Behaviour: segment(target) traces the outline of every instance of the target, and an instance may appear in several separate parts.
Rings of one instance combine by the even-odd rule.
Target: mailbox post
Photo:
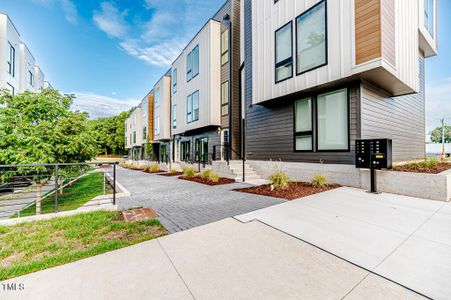
[[[370,176],[371,180],[370,187],[370,193],[377,193],[377,176],[376,170],[385,169],[392,169],[392,139],[363,139],[361,140],[356,140],[356,167],[359,168],[370,169]]]

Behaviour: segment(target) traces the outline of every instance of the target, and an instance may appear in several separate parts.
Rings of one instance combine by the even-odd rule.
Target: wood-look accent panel
[[[381,16],[381,0],[355,0],[355,38],[356,60],[356,64],[361,64],[382,56],[382,36],[381,29],[382,31]]]
[[[148,97],[148,140],[150,141],[154,141],[154,96],[153,94],[149,94]]]

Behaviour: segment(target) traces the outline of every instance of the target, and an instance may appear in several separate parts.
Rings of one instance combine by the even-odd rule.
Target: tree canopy
[[[106,155],[121,155],[125,154],[125,122],[129,115],[130,114],[126,112],[122,112],[122,113],[113,117],[105,118],[94,120],[89,121],[89,126],[90,130],[96,141],[97,146],[99,154]]]
[[[442,141],[442,127],[440,126],[433,130],[431,134],[431,138],[432,142],[439,143],[443,142]],[[445,126],[445,143],[451,143],[451,126]]]
[[[95,157],[96,152],[95,140],[88,127],[88,117],[87,113],[74,112],[70,110],[73,100],[73,95],[63,95],[54,90],[44,90],[40,92],[26,92],[13,96],[5,90],[0,93],[0,164],[60,163],[67,163],[84,162]]]

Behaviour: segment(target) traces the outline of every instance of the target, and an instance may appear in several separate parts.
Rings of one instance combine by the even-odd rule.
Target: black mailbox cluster
[[[356,168],[379,169],[392,169],[392,139],[364,139],[362,140],[356,140]]]

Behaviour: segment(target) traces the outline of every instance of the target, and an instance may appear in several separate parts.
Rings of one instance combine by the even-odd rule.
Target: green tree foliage
[[[88,115],[84,113],[70,111],[73,100],[73,95],[62,95],[56,90],[44,90],[38,93],[32,92],[26,92],[13,96],[5,90],[0,93],[0,164],[65,163],[84,162],[96,156],[95,140],[88,130]]]
[[[433,130],[431,134],[431,138],[432,142],[439,143],[443,142],[442,141],[442,127],[440,126]],[[445,143],[451,143],[451,126],[445,126]]]
[[[89,126],[91,134],[93,135],[96,141],[97,147],[99,151],[99,154],[106,155],[121,155],[125,154],[125,122],[128,117],[129,113],[123,112],[116,116],[112,117],[89,121]]]

